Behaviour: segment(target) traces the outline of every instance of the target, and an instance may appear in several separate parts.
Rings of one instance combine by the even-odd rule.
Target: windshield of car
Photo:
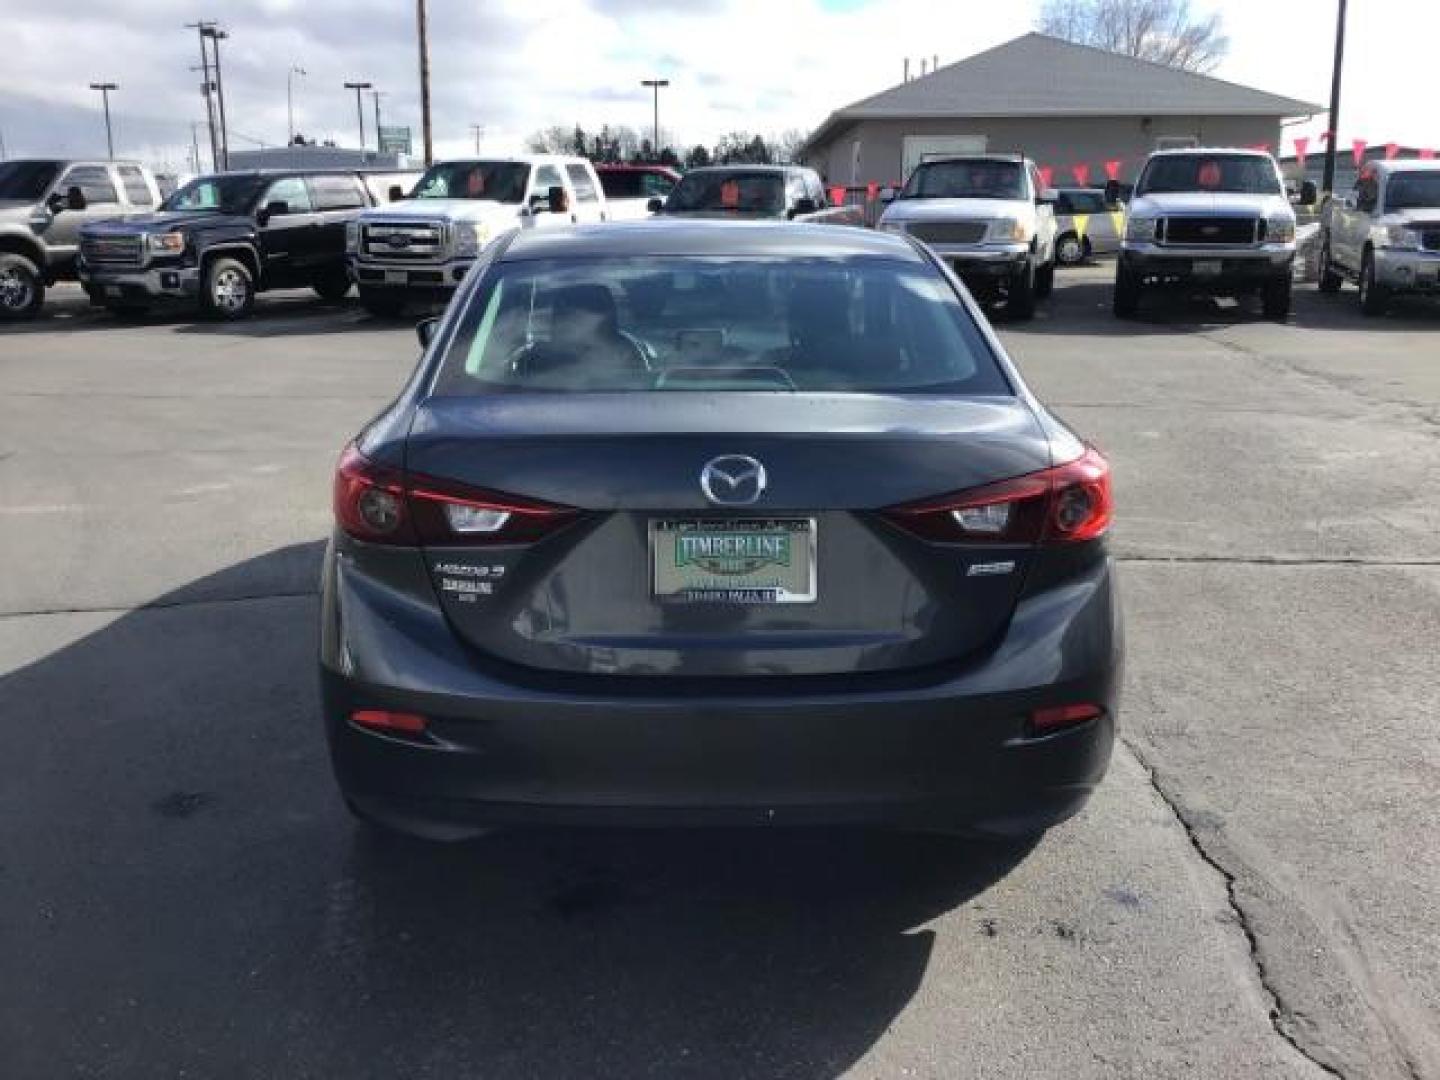
[[[901,198],[973,198],[1024,199],[1023,169],[1019,162],[986,160],[950,160],[922,163],[913,171],[901,194]]]
[[[1394,173],[1387,183],[1386,206],[1388,210],[1420,208],[1440,208],[1440,172],[1411,171]]]
[[[161,205],[162,211],[213,211],[232,214],[247,214],[266,179],[260,175],[223,175],[196,178],[173,192]]]
[[[1252,155],[1187,154],[1154,157],[1147,165],[1136,188],[1136,195],[1186,192],[1278,195],[1282,193],[1277,172],[1270,159]]]
[[[10,199],[33,200],[41,197],[53,181],[59,168],[59,163],[44,161],[12,161],[0,163],[0,199]]]
[[[438,164],[427,170],[412,193],[411,198],[483,199],[504,203],[519,203],[523,201],[531,167],[526,163],[499,161],[479,161],[475,162],[453,162]]]
[[[666,211],[713,211],[743,213],[783,214],[786,208],[785,177],[779,172],[725,172],[693,172],[683,176],[671,192],[665,205]]]
[[[946,280],[928,264],[886,259],[695,257],[515,261],[494,265],[470,297],[437,375],[434,393],[443,396],[525,391],[702,391],[925,392],[965,394],[1010,394],[1011,389],[976,325]]]

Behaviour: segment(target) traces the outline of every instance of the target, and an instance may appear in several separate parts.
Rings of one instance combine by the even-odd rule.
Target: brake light
[[[1109,464],[1099,452],[1088,446],[1080,458],[1062,465],[961,492],[897,506],[882,512],[887,519],[923,539],[948,543],[1026,544],[1078,542],[1098,538],[1107,531],[1114,513]]]
[[[1072,704],[1035,709],[1030,716],[1031,729],[1037,734],[1046,734],[1060,729],[1085,723],[1102,715],[1102,709],[1092,704]]]
[[[374,730],[409,735],[423,734],[426,729],[426,718],[417,714],[374,709],[353,711],[351,719],[356,725]]]
[[[339,527],[352,537],[366,542],[402,546],[472,545],[529,543],[540,539],[576,519],[579,510],[469,487],[455,482],[409,473],[370,461],[352,444],[343,452],[337,468],[333,490],[334,514]]]

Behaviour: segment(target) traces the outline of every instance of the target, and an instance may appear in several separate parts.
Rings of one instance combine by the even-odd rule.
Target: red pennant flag
[[[873,201],[878,197],[880,184],[878,182],[872,181],[866,185],[866,193],[867,201]]]
[[[1362,139],[1354,139],[1352,142],[1352,158],[1357,168],[1361,165],[1364,159],[1364,153],[1367,146],[1367,141]]]
[[[1319,137],[1321,142],[1327,144],[1331,141],[1333,133],[1328,130],[1321,132]]]
[[[1049,188],[1053,187],[1053,166],[1041,165],[1038,169],[1041,181],[1042,187]]]
[[[1120,168],[1122,164],[1122,160],[1118,159],[1113,159],[1104,161],[1104,167],[1108,180],[1114,181],[1118,182]]]
[[[1387,142],[1384,148],[1386,160],[1390,160],[1395,158],[1399,149],[1399,144],[1394,142]]]
[[[1434,159],[1436,155],[1436,151],[1433,149],[1421,149],[1419,152],[1419,158],[1428,160],[1430,159]]]
[[[1302,170],[1305,168],[1306,152],[1308,148],[1309,138],[1301,136],[1294,139],[1295,154],[1299,165]]]
[[[844,205],[846,196],[846,191],[844,187],[840,186],[834,186],[829,189],[829,200],[832,206],[840,206]]]
[[[1084,163],[1071,164],[1070,169],[1078,186],[1083,187],[1088,186],[1090,170],[1088,164]]]

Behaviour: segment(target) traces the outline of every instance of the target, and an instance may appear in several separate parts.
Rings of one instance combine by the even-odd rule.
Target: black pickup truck
[[[119,313],[137,313],[167,299],[197,303],[205,314],[221,319],[239,319],[250,313],[257,292],[279,288],[312,287],[323,299],[338,300],[352,288],[345,260],[345,226],[364,209],[377,205],[386,182],[400,178],[396,175],[332,170],[265,170],[200,176],[175,191],[153,214],[85,225],[81,230],[77,273],[92,302]]]

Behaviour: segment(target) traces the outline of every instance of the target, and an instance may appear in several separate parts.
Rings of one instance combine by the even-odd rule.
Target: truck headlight
[[[185,246],[185,234],[180,232],[166,232],[168,233],[149,234],[147,243],[151,253],[158,254],[177,255],[183,253]]]
[[[345,224],[345,248],[348,253],[358,253],[359,249],[359,240],[360,226],[358,220],[351,220]]]
[[[1382,246],[1393,249],[1414,250],[1420,248],[1420,233],[1405,224],[1392,224],[1385,228],[1380,238]]]
[[[1266,219],[1265,242],[1270,243],[1294,243],[1296,234],[1296,222],[1289,214]]]
[[[454,252],[457,256],[468,257],[477,256],[489,238],[489,228],[484,223],[468,222],[459,222],[454,227]]]
[[[1147,242],[1155,239],[1157,219],[1152,217],[1132,217],[1126,217],[1125,228],[1125,241]]]
[[[1003,218],[992,221],[989,232],[989,238],[993,240],[1012,242],[1028,242],[1031,238],[1031,229],[1029,223],[1015,218]]]

